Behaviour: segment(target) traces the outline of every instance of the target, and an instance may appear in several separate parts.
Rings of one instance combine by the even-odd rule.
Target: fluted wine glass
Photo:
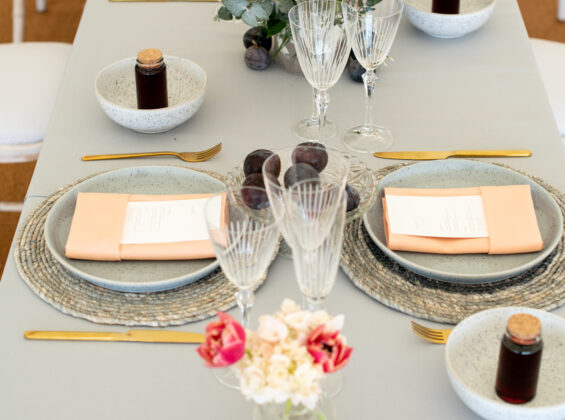
[[[298,4],[290,10],[288,16],[296,52],[303,74],[314,90],[314,98],[317,114],[317,126],[311,124],[298,125],[295,131],[298,137],[321,141],[331,137],[331,130],[326,130],[326,113],[329,103],[329,96],[327,92],[337,81],[342,74],[350,52],[350,40],[347,34],[355,23],[357,12],[351,7],[335,0],[310,0]]]
[[[278,229],[274,218],[267,204],[267,195],[265,189],[252,186],[241,186],[232,188],[209,199],[204,206],[205,219],[210,239],[217,258],[225,276],[238,290],[235,294],[236,301],[241,311],[243,328],[247,328],[249,323],[249,316],[254,300],[254,295],[253,291],[266,271],[274,255],[279,235]],[[239,380],[232,369],[217,369],[215,373],[216,378],[225,385],[232,388],[239,388]]]
[[[395,38],[404,6],[402,0],[382,0],[374,6],[374,0],[343,0],[358,11],[358,17],[357,24],[350,28],[349,34],[353,50],[358,61],[366,70],[363,76],[366,102],[365,111],[365,120],[362,125],[351,128],[345,133],[343,141],[346,146],[355,151],[364,153],[382,151],[388,149],[394,142],[392,132],[387,128],[372,123],[372,98],[377,79],[375,71],[386,59]]]
[[[275,219],[266,203],[268,197],[264,188],[250,186],[241,186],[232,188],[209,199],[205,205],[205,217],[210,239],[219,263],[226,277],[239,290],[234,294],[242,315],[242,325],[247,328],[254,297],[253,290],[257,285],[270,263],[278,240],[278,230]],[[218,206],[218,199],[224,204]],[[221,208],[221,215],[217,213]]]

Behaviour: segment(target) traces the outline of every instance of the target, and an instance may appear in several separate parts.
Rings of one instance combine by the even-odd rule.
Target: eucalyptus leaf
[[[274,4],[273,1],[269,0],[265,0],[259,3],[258,3],[263,9],[268,17],[264,19],[264,20],[268,19],[271,14],[272,13],[274,8]]]
[[[250,4],[248,0],[223,0],[223,3],[230,13],[237,18],[242,18],[243,13],[246,11]],[[251,26],[256,26],[255,24]]]
[[[276,4],[279,11],[285,14],[287,14],[290,10],[295,4],[294,0],[276,0]],[[375,1],[379,1],[381,0],[377,0]]]
[[[223,6],[218,10],[217,14],[218,18],[222,19],[223,20],[232,20],[233,18],[233,16],[231,12],[224,6]]]
[[[254,27],[259,25],[259,22],[262,21],[267,20],[269,16],[259,4],[255,3],[248,8],[244,11],[241,17],[244,22],[250,26]]]

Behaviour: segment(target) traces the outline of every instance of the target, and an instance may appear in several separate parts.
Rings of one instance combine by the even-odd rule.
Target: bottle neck
[[[541,336],[539,335],[532,339],[524,339],[511,335],[509,331],[507,330],[506,329],[505,335],[513,342],[519,345],[526,346],[530,346],[539,343],[541,340]]]
[[[158,62],[149,64],[140,62],[137,58],[136,63],[136,64],[140,69],[147,70],[156,70],[164,66],[164,61],[162,57]]]

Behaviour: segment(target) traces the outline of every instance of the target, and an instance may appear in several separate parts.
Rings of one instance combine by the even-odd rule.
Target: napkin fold
[[[65,255],[69,258],[78,259],[106,261],[135,260],[174,260],[214,258],[215,254],[210,239],[179,242],[147,243],[121,244],[128,203],[136,201],[168,201],[198,199],[211,197],[216,194],[164,195],[145,195],[98,193],[78,193],[75,209],[67,242]],[[226,219],[224,213],[220,220]]]
[[[506,254],[536,252],[543,248],[543,243],[537,221],[529,185],[510,185],[508,186],[486,186],[466,188],[436,189],[385,188],[385,195],[382,200],[385,232],[387,245],[391,250],[444,254],[486,253],[491,254]],[[450,238],[417,236],[392,233],[388,221],[389,217],[386,202],[386,197],[391,195],[412,196],[461,196],[480,195],[482,199],[488,232],[488,237],[478,238]]]

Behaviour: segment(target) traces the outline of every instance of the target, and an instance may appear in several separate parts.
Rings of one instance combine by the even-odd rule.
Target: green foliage
[[[216,20],[225,20],[240,19],[248,25],[252,27],[258,27],[269,37],[279,34],[282,41],[279,49],[287,43],[291,37],[291,33],[288,20],[288,13],[293,6],[297,4],[295,0],[222,0],[223,4],[217,12]],[[353,0],[358,2],[361,12],[370,10],[382,0]]]

